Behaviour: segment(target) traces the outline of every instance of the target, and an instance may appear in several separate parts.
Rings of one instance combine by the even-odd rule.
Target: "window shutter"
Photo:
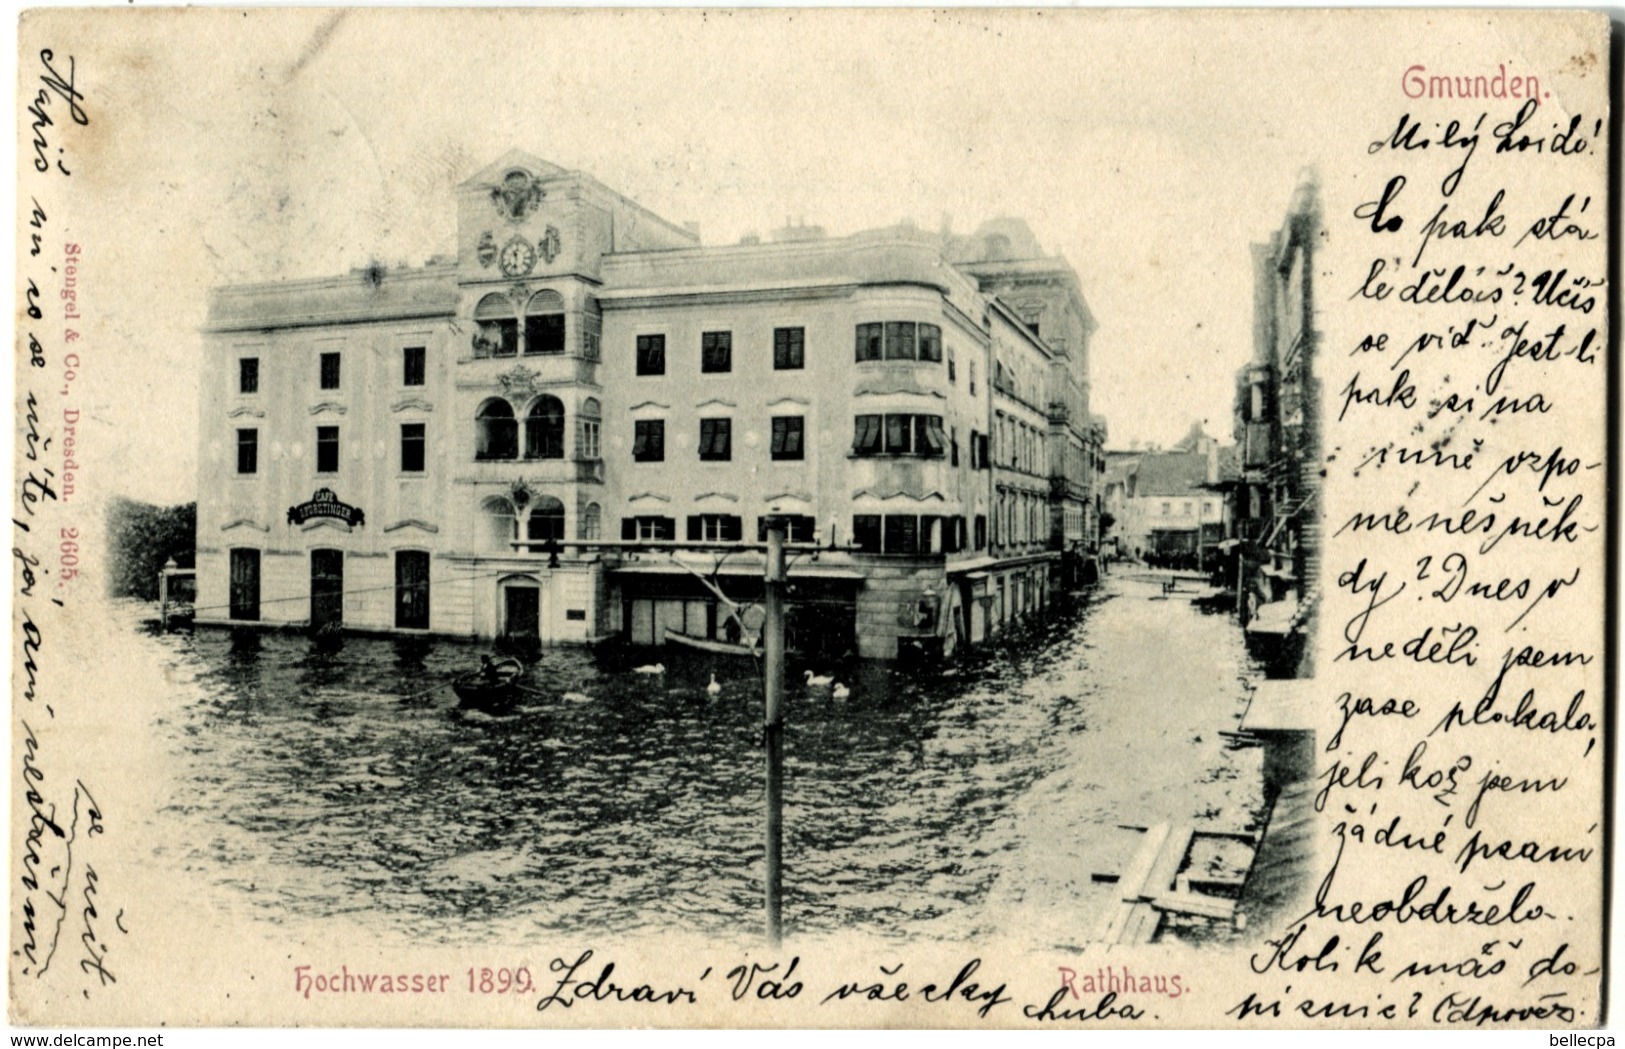
[[[703,524],[701,515],[689,515],[687,518],[687,538],[691,541],[698,541],[703,539]]]
[[[637,523],[636,518],[623,518],[621,522],[621,536],[622,540],[633,540],[637,539]]]

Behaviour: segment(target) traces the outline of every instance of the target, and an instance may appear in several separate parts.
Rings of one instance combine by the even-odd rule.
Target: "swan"
[[[805,680],[808,687],[823,687],[831,685],[834,679],[832,675],[822,676],[816,676],[813,671],[809,669],[804,671]]]
[[[836,682],[832,689],[832,697],[838,699],[848,698],[850,695],[850,689],[844,684]]]
[[[662,663],[655,663],[657,664],[639,666],[634,668],[634,672],[642,674],[663,674],[666,669]]]
[[[705,690],[712,696],[719,694],[722,690],[722,686],[717,682],[714,672],[710,676],[710,681]]]

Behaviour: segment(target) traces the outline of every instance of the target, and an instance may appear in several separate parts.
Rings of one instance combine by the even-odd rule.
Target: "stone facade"
[[[584,175],[515,151],[469,179],[457,191],[458,251],[415,270],[361,269],[339,278],[220,288],[211,293],[203,362],[198,540],[199,620],[585,642],[616,635],[661,644],[668,630],[720,639],[738,634],[726,606],[760,598],[762,522],[771,516],[791,522],[791,622],[805,648],[882,657],[979,641],[1049,599],[1064,551],[1091,548],[1098,421],[1087,409],[1088,339],[1094,325],[1069,267],[1057,257],[986,258],[988,242],[898,227],[835,238],[801,227],[758,241],[716,248]],[[705,552],[661,548],[661,542],[712,544]]]

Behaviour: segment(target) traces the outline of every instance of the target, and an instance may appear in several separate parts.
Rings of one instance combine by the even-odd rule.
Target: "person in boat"
[[[496,663],[493,662],[489,655],[482,654],[480,658],[481,662],[477,677],[482,683],[495,684],[501,680],[501,674]]]

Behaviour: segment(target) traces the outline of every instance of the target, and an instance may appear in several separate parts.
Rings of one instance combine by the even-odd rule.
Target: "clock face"
[[[535,249],[526,241],[516,237],[507,242],[501,252],[499,261],[503,273],[511,277],[529,273],[535,264]]]

